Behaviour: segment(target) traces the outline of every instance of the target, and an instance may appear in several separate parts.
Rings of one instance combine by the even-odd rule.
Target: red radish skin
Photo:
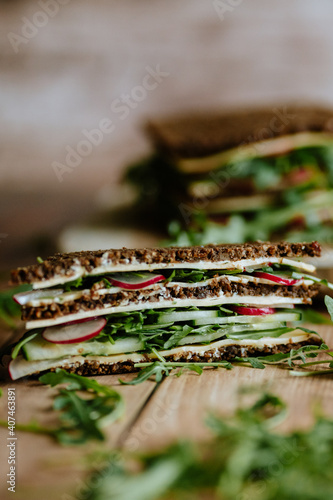
[[[14,376],[14,378],[12,373],[11,371],[11,367],[12,363],[14,364],[15,359],[13,359],[9,362],[8,367],[8,372],[11,380],[17,380],[17,378],[21,378],[22,376],[22,375],[19,377]]]
[[[90,339],[98,335],[105,326],[107,322],[106,318],[97,318],[93,319],[89,318],[89,319],[78,320],[57,326],[45,328],[42,334],[43,339],[51,343],[64,344],[79,343]]]
[[[231,305],[233,306],[229,306],[231,310],[239,314],[244,315],[255,315],[260,316],[262,315],[273,314],[276,312],[274,308],[268,307],[262,307],[260,308],[256,307],[251,307],[241,306]]]
[[[105,278],[113,285],[126,289],[134,290],[141,289],[166,279],[164,275],[151,275],[151,273],[145,273],[145,278],[140,278],[135,276],[130,278],[126,279],[126,276],[121,277],[121,272],[114,277],[111,275]]]
[[[314,172],[309,168],[303,167],[299,167],[301,168],[296,169],[289,173],[286,177],[287,182],[293,185],[298,185],[309,181],[314,176]]]
[[[303,280],[283,278],[274,275],[269,273],[263,272],[255,272],[252,274],[256,277],[266,279],[275,283],[289,286],[298,284],[302,282]]]
[[[276,310],[277,309],[279,308],[288,309],[294,309],[295,307],[295,305],[293,304],[285,304],[281,303],[283,304],[278,304],[274,306]],[[243,306],[246,307],[255,308],[258,306],[252,306],[249,304],[247,304]],[[270,306],[268,305],[261,305],[260,309],[261,308],[270,308]]]
[[[8,366],[8,372],[11,380],[14,380],[11,372],[11,363],[15,360],[11,360]]]
[[[13,299],[17,304],[22,305],[18,299],[17,295],[19,294],[15,295],[14,294]]]

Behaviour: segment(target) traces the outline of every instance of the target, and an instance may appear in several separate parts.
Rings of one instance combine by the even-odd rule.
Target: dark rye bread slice
[[[158,150],[180,158],[196,158],[210,155],[245,144],[250,144],[267,139],[302,132],[324,132],[333,135],[333,110],[314,105],[310,106],[280,105],[276,104],[269,108],[236,110],[223,113],[194,114],[185,116],[176,116],[168,119],[149,122],[146,128],[149,135]]]
[[[275,243],[265,242],[259,242],[240,244],[227,244],[185,247],[153,248],[129,249],[128,248],[92,251],[87,251],[58,254],[47,258],[44,262],[25,267],[21,267],[12,271],[11,276],[12,284],[31,283],[39,283],[54,278],[63,278],[65,282],[77,276],[77,266],[81,267],[81,276],[85,275],[102,265],[106,258],[117,272],[117,266],[138,264],[144,266],[148,265],[157,268],[159,264],[177,265],[204,262],[216,263],[222,261],[228,261],[233,262],[245,259],[267,258],[276,257],[286,258],[319,257],[322,249],[317,241],[309,243],[299,243],[279,242]]]
[[[123,290],[113,294],[106,293],[102,295],[86,294],[77,299],[62,303],[54,303],[35,307],[27,305],[22,307],[22,320],[29,321],[59,318],[74,314],[91,311],[91,316],[107,308],[125,306],[129,304],[137,305],[137,309],[147,308],[147,302],[150,308],[154,308],[154,304],[164,301],[170,301],[167,307],[171,307],[174,300],[191,300],[198,306],[197,300],[212,299],[222,296],[231,298],[234,294],[236,303],[239,296],[259,297],[268,297],[267,301],[273,303],[274,297],[299,298],[305,303],[311,303],[311,299],[319,292],[319,285],[315,284],[308,286],[304,285],[294,286],[259,284],[252,282],[245,284],[230,281],[226,276],[212,281],[209,285],[193,287],[169,286],[159,286],[156,293],[151,294],[151,289],[133,290]]]
[[[307,340],[295,343],[290,342],[273,346],[265,346],[261,348],[257,347],[240,345],[230,345],[212,349],[207,348],[208,351],[197,353],[194,346],[192,351],[185,352],[181,354],[179,353],[166,357],[167,361],[184,362],[206,362],[231,361],[237,357],[245,358],[250,357],[266,356],[281,353],[287,353],[294,349],[295,350],[308,345],[321,345],[321,340],[312,336]],[[140,369],[133,366],[135,363],[131,360],[112,363],[105,363],[101,360],[93,360],[87,359],[71,363],[70,359],[66,361],[62,367],[68,372],[86,376],[104,375],[136,372]],[[50,371],[55,371],[55,368],[51,368]],[[152,361],[147,357],[147,362]]]

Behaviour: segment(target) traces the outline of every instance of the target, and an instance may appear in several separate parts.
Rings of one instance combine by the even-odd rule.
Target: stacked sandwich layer
[[[217,115],[195,115],[167,121],[153,122],[149,125],[148,131],[156,150],[156,155],[146,161],[130,169],[127,176],[141,191],[143,201],[151,214],[158,214],[159,224],[162,216],[167,223],[176,218],[180,224],[171,226],[171,234],[176,244],[189,244],[284,239],[291,241],[310,241],[314,239],[333,243],[333,111],[315,107],[307,108],[282,106],[266,110],[253,110]]]
[[[38,264],[12,271],[12,283],[32,283],[33,290],[14,296],[22,307],[22,317],[27,323],[28,331],[14,349],[9,368],[12,379],[58,367],[82,374],[89,375],[133,370],[134,364],[161,356],[172,360],[193,361],[229,360],[235,357],[284,352],[301,345],[317,343],[318,338],[296,327],[302,316],[299,306],[310,303],[318,290],[317,278],[309,274],[316,270],[313,266],[302,261],[304,257],[320,256],[320,246],[314,242],[293,244],[281,243],[255,243],[251,244],[141,249],[128,249],[58,254]]]

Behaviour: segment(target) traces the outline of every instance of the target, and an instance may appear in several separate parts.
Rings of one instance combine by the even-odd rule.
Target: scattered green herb
[[[200,363],[200,362],[189,363],[185,362],[178,362],[156,361],[157,362],[138,363],[133,366],[136,368],[142,368],[137,377],[129,382],[126,382],[120,379],[119,380],[120,383],[128,385],[137,385],[151,378],[156,382],[161,382],[164,376],[169,376],[171,370],[181,368],[174,374],[178,377],[182,375],[185,370],[193,371],[200,375],[202,374],[204,368],[220,368],[232,369],[232,365],[229,361],[211,362],[212,363],[204,362]]]
[[[123,414],[124,406],[122,396],[112,388],[101,384],[96,381],[76,374],[72,374],[60,369],[56,369],[56,371],[42,375],[39,379],[43,384],[47,384],[53,387],[64,383],[67,386],[58,388],[58,393],[54,399],[53,409],[59,412],[59,426],[55,428],[42,427],[38,422],[34,421],[26,425],[16,423],[17,430],[46,434],[52,437],[62,444],[67,445],[81,444],[91,439],[102,441],[106,438],[100,427],[116,420]],[[1,421],[0,425],[5,426],[9,423]],[[82,392],[82,396],[78,395]]]
[[[109,460],[105,466],[105,457],[100,468],[95,469],[87,485],[84,497],[88,500],[155,500],[169,498],[189,500],[199,500],[204,498],[230,500],[238,499],[279,500],[301,499],[306,500],[332,499],[333,465],[333,421],[318,414],[314,426],[306,431],[293,431],[283,434],[274,430],[274,426],[286,416],[286,404],[275,395],[267,392],[260,396],[252,406],[240,406],[231,417],[208,416],[207,423],[214,437],[206,442],[180,442],[165,449],[129,457],[110,454]]]
[[[11,353],[12,360],[13,359],[15,359],[18,355],[22,347],[28,342],[35,338],[42,330],[40,329],[34,329],[36,330],[31,330],[25,333],[25,334],[21,339],[14,347]]]
[[[75,280],[70,281],[66,283],[64,283],[63,287],[65,292],[68,292],[78,288],[82,286],[83,282],[83,279],[84,278],[80,277]],[[96,281],[98,281],[97,278]]]

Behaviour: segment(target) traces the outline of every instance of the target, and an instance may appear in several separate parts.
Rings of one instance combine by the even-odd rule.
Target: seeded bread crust
[[[256,109],[236,110],[232,112],[204,114],[194,114],[186,116],[171,117],[170,119],[151,121],[146,127],[149,135],[157,149],[170,155],[185,158],[194,158],[206,156],[245,144],[249,144],[271,138],[302,132],[324,132],[333,135],[333,110],[316,106],[305,106],[273,105],[268,109]]]
[[[68,278],[76,275],[73,266],[80,266],[88,273],[103,263],[103,259],[109,259],[115,267],[115,272],[117,265],[136,263],[151,264],[196,263],[202,261],[218,262],[223,261],[236,261],[244,259],[253,259],[261,257],[282,257],[286,258],[305,257],[319,257],[322,249],[317,241],[310,243],[299,243],[279,242],[275,243],[265,242],[259,242],[240,244],[230,244],[184,247],[154,248],[130,249],[125,248],[93,251],[86,251],[67,253],[58,253],[48,258],[44,262],[25,267],[21,267],[11,272],[11,284],[34,283],[42,282],[55,277]]]
[[[296,343],[289,343],[276,346],[265,346],[261,349],[256,348],[236,345],[223,346],[217,349],[208,350],[203,353],[197,354],[195,350],[181,354],[176,354],[165,358],[169,361],[182,362],[208,362],[231,361],[236,357],[246,358],[247,357],[254,357],[277,354],[278,353],[287,353],[294,349],[298,349],[304,346],[311,345],[320,345],[321,342],[319,338],[312,337],[307,340]],[[70,365],[65,364],[63,368],[70,373],[74,373],[85,376],[106,375],[136,372],[140,368],[135,368],[132,360],[110,364],[105,363],[94,360],[85,360],[83,364],[77,362]],[[147,362],[151,361],[148,357]],[[53,372],[55,369],[51,369]]]

